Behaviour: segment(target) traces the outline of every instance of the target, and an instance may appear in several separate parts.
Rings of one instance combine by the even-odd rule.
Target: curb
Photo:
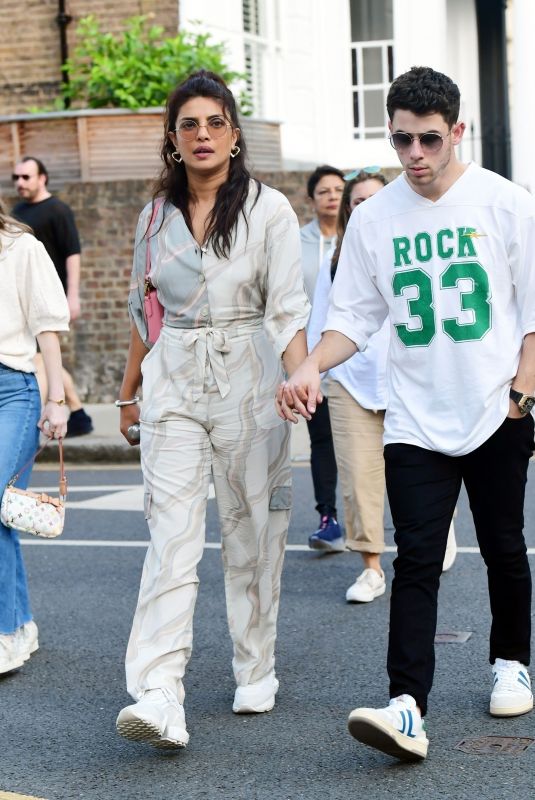
[[[63,446],[65,462],[70,464],[81,463],[140,463],[140,447],[132,447],[118,437],[102,437],[92,436],[90,440],[87,436],[84,441],[78,441],[74,438],[65,440]],[[57,443],[51,442],[40,455],[36,463],[58,463]]]

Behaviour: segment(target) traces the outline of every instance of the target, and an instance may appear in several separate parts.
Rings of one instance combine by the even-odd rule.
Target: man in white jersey
[[[393,81],[387,101],[391,142],[404,168],[402,175],[354,211],[345,236],[322,340],[280,390],[277,399],[280,415],[294,423],[296,412],[309,419],[321,397],[319,375],[364,348],[388,315],[391,326],[389,402],[385,420],[384,448],[387,488],[398,550],[392,587],[388,660],[391,703],[384,709],[358,708],[349,714],[349,731],[360,741],[404,760],[425,759],[428,743],[423,720],[434,673],[434,647],[439,581],[449,527],[462,482],[467,490],[480,549],[487,567],[491,611],[490,654],[494,682],[489,709],[493,716],[515,716],[532,710],[533,702],[527,665],[530,659],[531,579],[523,533],[523,508],[528,462],[534,448],[535,360],[535,200],[528,192],[490,171],[458,161],[454,148],[461,141],[466,125],[458,121],[459,89],[448,77],[427,67],[416,67]]]

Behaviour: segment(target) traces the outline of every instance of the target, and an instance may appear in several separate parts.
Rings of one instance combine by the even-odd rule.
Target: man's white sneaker
[[[279,687],[279,683],[273,672],[272,672],[259,681],[245,686],[238,686],[236,690],[232,708],[233,712],[237,714],[260,713],[269,711],[273,709],[275,702],[275,696]]]
[[[185,716],[183,707],[168,689],[153,689],[145,692],[138,702],[122,709],[117,718],[116,727],[119,734],[127,739],[140,742],[146,742],[157,748],[170,749],[180,749],[185,747],[190,739],[186,729]]]
[[[395,757],[410,761],[426,758],[428,747],[428,741],[423,720],[412,696],[405,694],[391,700],[388,707],[382,709],[362,708],[354,709],[350,714],[348,720],[349,731],[354,738],[363,743]]]
[[[24,660],[27,661],[33,653],[37,651],[39,646],[38,641],[38,629],[36,624],[33,620],[19,627],[16,634],[17,647]]]
[[[450,525],[444,559],[443,563],[442,572],[446,572],[452,567],[457,555],[457,546],[453,520]]]
[[[521,715],[531,711],[533,707],[533,698],[530,679],[527,667],[517,661],[513,661],[497,658],[493,666],[494,684],[490,701],[490,714],[494,716],[505,717]]]
[[[386,585],[385,576],[383,572],[379,575],[376,570],[369,568],[363,571],[352,585],[348,589],[346,593],[346,602],[365,603],[370,602],[384,593],[386,589]]]
[[[10,634],[0,634],[0,674],[8,673],[22,666],[25,660],[19,649],[16,633]]]

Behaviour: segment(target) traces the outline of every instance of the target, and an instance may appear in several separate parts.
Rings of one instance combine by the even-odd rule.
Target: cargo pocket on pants
[[[270,497],[269,510],[290,510],[292,502],[292,489],[291,485],[274,487]]]
[[[144,492],[144,514],[145,520],[149,520],[151,516],[151,512],[152,496],[151,492]]]

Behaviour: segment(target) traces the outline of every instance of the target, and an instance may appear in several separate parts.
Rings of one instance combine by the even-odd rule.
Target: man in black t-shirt
[[[31,227],[37,239],[43,243],[56,268],[66,294],[70,312],[71,323],[80,316],[79,284],[80,280],[80,242],[73,213],[69,206],[51,195],[47,188],[48,180],[48,173],[43,163],[38,159],[28,156],[16,165],[13,175],[13,180],[18,193],[22,199],[12,210],[13,216]],[[93,428],[91,419],[84,410],[71,376],[64,370],[65,400],[71,412],[68,424],[67,436],[75,436],[90,433]],[[42,367],[40,353],[36,358],[36,372],[42,395],[47,395],[46,380]]]

